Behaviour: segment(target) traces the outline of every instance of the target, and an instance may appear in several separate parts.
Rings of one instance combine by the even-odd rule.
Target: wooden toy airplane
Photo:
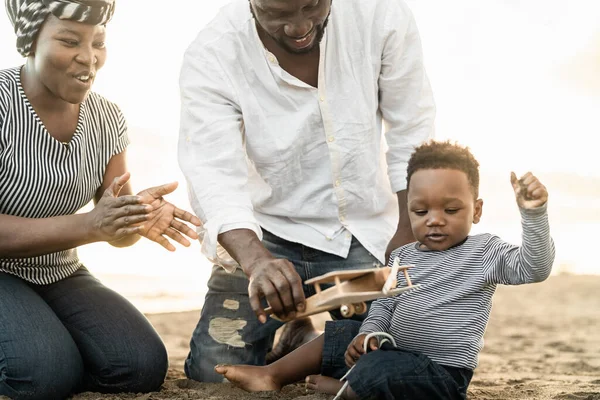
[[[414,265],[399,265],[399,259],[395,257],[392,268],[378,268],[332,272],[307,280],[305,284],[314,286],[316,294],[307,298],[305,311],[296,313],[295,318],[280,318],[274,315],[270,306],[264,311],[273,318],[285,322],[323,312],[332,310],[339,307],[342,316],[349,318],[355,314],[363,314],[368,310],[365,302],[384,297],[390,297],[414,288],[420,285],[413,285],[407,271]],[[397,275],[399,271],[403,272],[407,285],[401,288],[397,288]],[[334,283],[334,286],[321,290],[320,284]]]

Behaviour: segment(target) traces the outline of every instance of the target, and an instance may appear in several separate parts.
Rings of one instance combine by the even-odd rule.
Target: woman
[[[126,164],[125,149],[128,143],[125,121],[118,107],[89,90],[106,57],[104,41],[105,26],[113,14],[115,0],[6,0],[8,13],[17,34],[17,48],[27,61],[22,67],[0,71],[0,394],[15,399],[61,399],[76,391],[115,392],[146,392],[159,389],[167,372],[166,350],[158,335],[143,315],[121,296],[105,287],[88,272],[78,259],[75,247],[102,240],[118,247],[131,246],[143,235],[171,250],[175,250],[168,237],[188,247],[189,242],[182,234],[194,239],[198,236],[183,220],[199,226],[199,219],[167,203],[162,196],[175,190],[176,184],[163,185],[132,195]],[[90,213],[75,213],[92,199],[96,205]]]

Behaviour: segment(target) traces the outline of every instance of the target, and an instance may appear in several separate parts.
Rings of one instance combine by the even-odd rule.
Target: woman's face
[[[35,74],[39,83],[45,86],[52,95],[71,104],[78,104],[84,101],[90,91],[97,73],[104,64],[106,59],[105,36],[105,26],[99,25],[91,25],[72,21],[62,20],[50,14],[40,30],[34,46],[32,55]]]

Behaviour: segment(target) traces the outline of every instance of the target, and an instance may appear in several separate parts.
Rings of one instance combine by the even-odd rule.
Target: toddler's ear
[[[482,215],[483,201],[482,199],[477,199],[475,203],[473,219],[473,223],[476,224],[480,221]]]

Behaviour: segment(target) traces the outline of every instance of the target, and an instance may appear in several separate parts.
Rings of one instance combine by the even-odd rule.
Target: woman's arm
[[[24,218],[0,214],[0,258],[23,258],[37,256],[69,249],[94,241],[87,214],[81,214],[41,219]]]
[[[117,196],[123,186],[129,178],[127,173],[125,176],[115,180],[105,191],[93,210],[87,213],[38,219],[26,218],[0,214],[0,258],[22,258],[38,256],[74,248],[89,243],[100,241],[115,241],[136,234],[144,227],[135,225],[148,219],[147,215],[152,208],[141,203],[142,199],[138,196]]]

